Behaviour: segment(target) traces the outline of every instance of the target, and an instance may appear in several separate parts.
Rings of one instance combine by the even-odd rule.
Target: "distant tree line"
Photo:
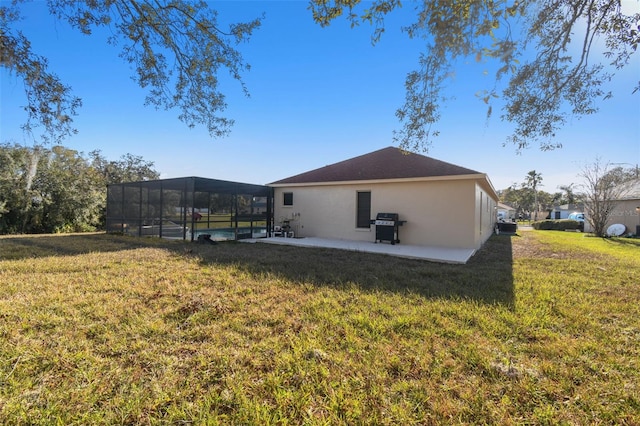
[[[137,156],[128,153],[115,161],[107,160],[99,150],[93,151],[87,155],[63,146],[54,146],[50,148],[41,146],[27,147],[16,144],[0,143],[0,234],[31,233],[82,232],[104,229],[106,202],[106,184],[133,181],[158,179],[159,175],[152,162],[148,162]]]

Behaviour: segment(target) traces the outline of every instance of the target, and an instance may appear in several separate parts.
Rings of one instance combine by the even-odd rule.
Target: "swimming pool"
[[[236,240],[236,228],[211,228],[209,229],[199,229],[194,232],[193,239],[197,240],[199,235],[207,234],[211,235],[211,239],[215,241],[219,241]],[[268,237],[266,227],[254,227],[253,228],[249,227],[237,227],[237,239],[262,238]]]

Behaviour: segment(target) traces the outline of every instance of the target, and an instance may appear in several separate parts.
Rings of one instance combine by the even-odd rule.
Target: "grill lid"
[[[376,217],[376,220],[397,221],[398,221],[399,217],[398,213],[378,213]]]

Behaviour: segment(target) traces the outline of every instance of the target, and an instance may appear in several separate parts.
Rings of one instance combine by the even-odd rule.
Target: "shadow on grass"
[[[344,287],[350,285],[355,285],[363,290],[414,293],[428,298],[471,299],[485,303],[506,305],[512,307],[514,303],[514,289],[512,267],[512,238],[519,238],[503,235],[491,237],[485,245],[466,265],[446,264],[394,257],[389,255],[355,252],[335,249],[307,248],[266,244],[225,243],[214,246],[196,246],[197,255],[207,264],[233,264],[253,276],[274,275],[291,282],[309,283],[318,286]]]
[[[640,238],[636,237],[632,238],[614,237],[611,237],[609,238],[603,238],[603,241],[613,245],[623,245],[634,246],[640,248]]]
[[[0,238],[0,260],[11,259],[24,259],[49,256],[67,256],[95,252],[105,252],[129,250],[145,247],[156,247],[169,250],[178,255],[198,256],[202,263],[209,265],[232,265],[258,279],[267,276],[275,276],[294,283],[304,283],[320,286],[343,287],[347,285],[354,285],[364,290],[412,293],[431,298],[470,299],[485,303],[513,306],[514,301],[512,251],[512,238],[519,238],[503,235],[491,237],[466,265],[441,264],[377,254],[354,252],[334,249],[306,248],[265,244],[253,244],[230,242],[213,245],[206,245],[156,239],[100,234],[76,234],[72,235],[21,236]]]

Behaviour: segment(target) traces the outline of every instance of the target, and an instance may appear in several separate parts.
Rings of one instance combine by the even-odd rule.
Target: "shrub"
[[[583,222],[567,219],[561,219],[559,220],[547,220],[537,221],[532,223],[532,227],[537,230],[555,230],[560,231],[573,230],[577,230],[584,231],[584,226]]]

